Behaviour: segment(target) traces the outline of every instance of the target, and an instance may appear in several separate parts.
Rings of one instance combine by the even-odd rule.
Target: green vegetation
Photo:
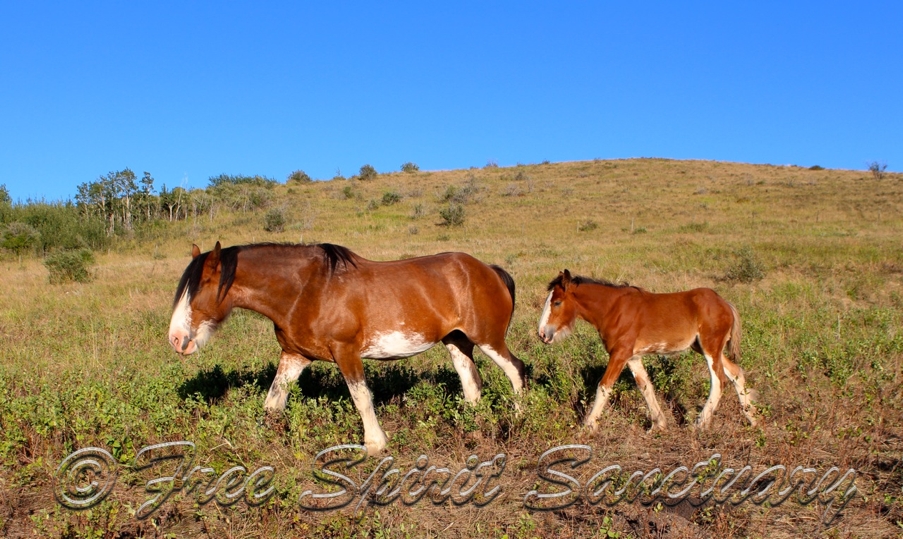
[[[358,178],[363,181],[367,181],[375,179],[378,175],[376,169],[372,166],[368,164],[362,165],[359,171]]]
[[[659,159],[638,159],[497,167],[457,171],[379,174],[379,181],[293,181],[285,186],[264,178],[220,176],[205,189],[153,189],[153,178],[118,170],[89,183],[74,203],[13,202],[0,187],[0,442],[0,537],[424,537],[673,537],[894,537],[903,522],[901,451],[903,356],[903,175]],[[479,404],[463,403],[461,384],[444,346],[398,362],[364,362],[378,417],[390,440],[387,454],[403,476],[424,454],[436,468],[464,469],[471,454],[484,461],[506,454],[500,497],[480,508],[471,503],[368,504],[355,520],[350,507],[332,512],[307,511],[298,504],[302,491],[337,491],[336,486],[314,478],[314,456],[330,446],[362,442],[362,424],[336,366],[314,363],[291,388],[285,415],[267,418],[262,408],[280,353],[269,319],[237,309],[199,354],[180,359],[166,342],[174,291],[195,243],[201,247],[299,239],[344,245],[370,259],[387,260],[458,250],[506,268],[517,282],[517,304],[507,344],[527,364],[528,390],[518,397],[494,361],[477,351],[476,365],[484,384]],[[657,292],[710,286],[736,306],[743,321],[742,358],[748,384],[759,393],[760,425],[749,428],[727,388],[709,431],[696,431],[691,426],[709,392],[705,360],[691,352],[673,358],[649,356],[644,361],[671,426],[650,434],[645,401],[628,373],[618,380],[598,433],[579,428],[608,359],[599,337],[583,322],[567,340],[547,347],[535,336],[548,282],[566,267],[576,274],[623,281]],[[784,504],[705,504],[579,503],[550,513],[524,509],[524,497],[532,488],[550,494],[564,489],[537,478],[537,460],[546,450],[566,444],[587,444],[593,457],[581,467],[556,466],[585,485],[597,471],[619,464],[624,473],[692,467],[719,452],[725,465],[761,472],[770,466],[855,469],[858,493],[837,520],[823,526],[826,499],[803,505],[792,496]],[[134,513],[149,497],[145,484],[176,469],[172,459],[141,470],[134,459],[144,446],[182,440],[196,444],[193,464],[221,474],[237,466],[275,469],[274,494],[259,507],[198,502],[199,490],[175,492],[151,518],[139,521]],[[56,470],[70,452],[91,446],[106,449],[119,464],[118,483],[103,503],[83,512],[65,509],[54,498]],[[372,457],[351,469],[333,466],[361,486],[382,461]],[[466,210],[466,226],[443,226],[451,204]],[[270,215],[283,226],[263,232]]]
[[[46,257],[44,263],[49,272],[49,282],[53,284],[58,284],[66,282],[79,282],[83,283],[90,282],[93,277],[89,270],[89,266],[94,263],[94,257],[91,251],[86,249],[71,251],[58,251]]]

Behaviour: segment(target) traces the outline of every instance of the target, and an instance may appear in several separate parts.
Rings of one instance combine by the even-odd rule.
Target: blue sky
[[[211,175],[259,174],[282,181],[297,168],[318,179],[354,175],[364,163],[386,173],[411,160],[425,170],[465,168],[493,161],[502,166],[602,158],[657,157],[865,169],[868,161],[886,162],[890,171],[903,169],[903,3],[899,2],[384,2],[33,2],[0,3],[0,184],[6,184],[14,200],[73,198],[77,185],[126,167],[155,176],[157,186],[205,187]]]

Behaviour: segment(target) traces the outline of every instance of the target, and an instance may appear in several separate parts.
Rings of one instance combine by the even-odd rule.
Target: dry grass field
[[[371,180],[338,180],[277,186],[269,207],[286,218],[283,232],[265,231],[265,213],[218,211],[137,233],[97,256],[93,282],[50,285],[41,260],[6,256],[0,265],[0,537],[509,537],[900,537],[903,522],[903,176],[892,173],[878,180],[866,172],[636,158],[450,171],[382,174]],[[225,246],[259,241],[336,243],[377,261],[459,250],[507,268],[517,283],[517,304],[507,343],[528,366],[528,391],[516,397],[500,369],[478,351],[476,360],[485,387],[478,405],[465,404],[459,380],[443,346],[401,362],[364,362],[378,417],[390,440],[387,452],[348,468],[332,464],[359,489],[319,503],[347,506],[314,512],[303,492],[337,493],[340,481],[318,470],[317,453],[337,445],[363,443],[362,424],[335,365],[315,363],[292,389],[284,417],[266,418],[262,406],[280,353],[269,321],[254,313],[238,310],[199,354],[181,360],[165,342],[174,291],[194,242],[207,251],[219,240]],[[575,274],[626,282],[657,292],[710,286],[737,307],[743,320],[742,367],[759,397],[760,425],[748,426],[732,390],[726,391],[709,430],[692,427],[709,392],[705,359],[692,353],[644,360],[670,424],[666,431],[651,431],[645,403],[628,372],[622,375],[597,433],[579,427],[608,359],[599,337],[583,322],[569,339],[547,347],[535,331],[549,282],[565,267]],[[495,496],[467,495],[466,471],[450,494],[389,497],[393,482],[425,462],[454,474],[503,454],[483,471],[482,493],[498,486]],[[112,457],[108,472],[65,475],[61,467],[68,455],[88,447],[102,448]],[[71,509],[59,502],[64,492],[112,479],[109,495],[91,508]],[[147,482],[185,474],[194,466],[209,467],[220,488],[207,494],[178,480]],[[241,496],[237,466],[271,482]],[[141,451],[157,443],[195,443],[191,465],[171,457],[182,445]],[[724,474],[713,496],[705,495],[721,469],[751,467],[732,487]],[[637,471],[646,477],[618,500],[611,494]],[[688,495],[667,499],[689,484],[688,474],[669,474],[684,465],[699,482]],[[775,466],[807,468],[787,479]],[[142,505],[171,489],[152,513]],[[272,486],[258,505],[252,496]],[[608,493],[593,494],[611,478]]]

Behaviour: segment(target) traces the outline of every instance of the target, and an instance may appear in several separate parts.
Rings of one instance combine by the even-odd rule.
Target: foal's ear
[[[192,247],[191,254],[192,258],[195,258],[201,254],[200,248],[195,244],[193,244]]]
[[[565,290],[569,286],[572,280],[571,274],[568,269],[564,269],[564,271],[560,273],[562,286]]]

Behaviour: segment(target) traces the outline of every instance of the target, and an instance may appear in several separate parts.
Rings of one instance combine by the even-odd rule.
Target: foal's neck
[[[574,297],[578,307],[576,314],[599,329],[601,322],[609,314],[613,307],[615,300],[625,293],[626,288],[609,286],[604,284],[594,283],[584,283],[577,287],[574,292]]]

